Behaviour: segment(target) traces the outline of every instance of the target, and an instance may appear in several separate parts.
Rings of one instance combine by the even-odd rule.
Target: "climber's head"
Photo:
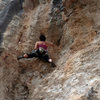
[[[42,41],[45,41],[46,39],[45,35],[41,34],[39,38],[41,42]]]

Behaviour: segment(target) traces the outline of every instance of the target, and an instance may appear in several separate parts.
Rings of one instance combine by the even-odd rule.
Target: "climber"
[[[31,53],[27,53],[22,56],[17,57],[18,60],[24,58],[33,58],[34,57],[39,58],[47,62],[51,63],[54,68],[55,66],[55,64],[51,61],[53,60],[49,58],[47,49],[48,49],[49,46],[53,46],[55,45],[51,42],[46,41],[45,42],[46,38],[45,36],[41,34],[39,38],[40,40],[41,41],[37,41],[35,44],[35,48],[34,46],[35,51],[34,49]]]

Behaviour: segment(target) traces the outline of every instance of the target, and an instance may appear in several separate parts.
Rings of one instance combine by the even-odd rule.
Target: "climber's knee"
[[[24,54],[23,56],[24,58],[28,58],[28,54]]]
[[[52,59],[48,59],[48,62],[51,63],[52,61]]]

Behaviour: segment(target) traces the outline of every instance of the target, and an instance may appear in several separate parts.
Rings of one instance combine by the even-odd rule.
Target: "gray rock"
[[[1,45],[3,38],[3,33],[6,29],[8,25],[12,19],[14,15],[18,13],[21,9],[21,7],[20,0],[9,0],[11,1],[7,2],[7,4],[4,9],[0,12],[0,45]]]

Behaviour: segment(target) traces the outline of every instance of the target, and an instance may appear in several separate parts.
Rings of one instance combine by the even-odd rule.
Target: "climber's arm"
[[[53,46],[55,45],[51,42],[47,42],[45,43],[49,46]]]
[[[36,51],[38,44],[38,42],[36,42],[34,48]]]

